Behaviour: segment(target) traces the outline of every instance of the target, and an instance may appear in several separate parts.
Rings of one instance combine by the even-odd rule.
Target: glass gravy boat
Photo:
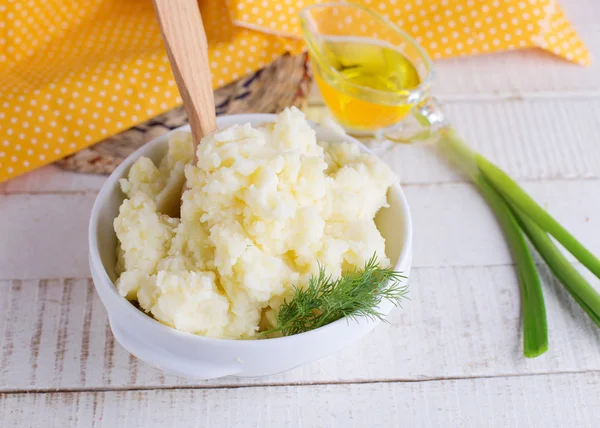
[[[334,118],[350,133],[384,135],[389,138],[402,140],[403,131],[401,123],[412,111],[421,124],[430,126],[430,117],[424,118],[422,113],[428,113],[427,106],[431,107],[430,91],[433,78],[433,64],[428,55],[414,39],[379,14],[367,8],[350,3],[321,3],[304,8],[300,13],[301,26],[308,48],[314,76],[324,101]],[[416,135],[407,136],[405,132],[404,138],[410,139]]]

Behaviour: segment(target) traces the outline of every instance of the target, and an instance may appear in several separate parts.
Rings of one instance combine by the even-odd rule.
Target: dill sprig
[[[381,268],[378,263],[376,253],[366,263],[363,270],[357,269],[345,273],[337,280],[326,274],[324,267],[320,266],[318,275],[312,275],[306,288],[294,287],[294,297],[289,301],[285,300],[279,309],[276,327],[263,333],[281,332],[285,337],[315,329],[333,322],[344,317],[352,319],[360,317],[384,320],[384,316],[378,308],[382,300],[389,300],[396,306],[400,306],[401,301],[407,296],[407,286],[400,283],[405,276],[391,268]]]

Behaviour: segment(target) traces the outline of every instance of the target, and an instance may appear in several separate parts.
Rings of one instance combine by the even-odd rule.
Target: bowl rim
[[[113,303],[119,305],[111,310],[124,311],[149,328],[157,328],[166,334],[173,334],[188,340],[198,341],[207,344],[229,344],[235,346],[262,346],[266,343],[273,344],[282,343],[318,335],[325,331],[336,328],[344,323],[349,326],[351,322],[378,322],[364,317],[353,319],[345,317],[313,330],[288,336],[259,339],[235,339],[208,337],[180,330],[162,323],[136,307],[128,300],[120,295],[114,283],[109,277],[100,257],[98,242],[96,235],[102,201],[105,201],[116,184],[133,162],[138,159],[149,146],[159,144],[176,131],[189,131],[189,125],[183,125],[153,139],[143,145],[125,159],[121,163],[109,176],[103,184],[94,201],[88,226],[89,260],[92,273],[99,275],[99,281],[94,280],[95,287],[99,295],[99,288],[103,287],[107,292],[104,296],[110,296],[112,307]],[[403,220],[405,233],[401,251],[395,267],[406,265],[410,271],[410,260],[412,253],[412,221],[408,202],[399,182],[395,182],[390,188],[396,192],[405,215]],[[227,126],[244,124],[258,121],[273,122],[277,115],[273,114],[250,114],[223,115],[217,118],[217,122],[232,122]],[[359,141],[348,135],[339,135],[340,140],[356,144],[363,150],[375,156],[373,152]],[[319,128],[327,128],[312,121],[308,121],[316,132]],[[389,310],[385,311],[384,317],[388,316],[394,306],[392,305]],[[102,300],[104,307],[109,305]],[[107,311],[110,318],[110,310],[106,307]]]

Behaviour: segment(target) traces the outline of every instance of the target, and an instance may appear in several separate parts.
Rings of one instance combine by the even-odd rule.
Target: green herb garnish
[[[312,330],[328,324],[345,317],[352,319],[360,317],[384,320],[384,315],[380,312],[378,307],[383,300],[389,300],[396,306],[400,306],[401,301],[406,298],[407,286],[401,284],[405,276],[391,268],[381,268],[378,264],[376,255],[373,255],[362,270],[358,269],[344,273],[339,279],[334,279],[325,272],[324,268],[320,266],[318,275],[311,276],[307,288],[295,287],[293,299],[284,301],[279,310],[276,327],[264,332],[264,334],[279,332],[285,336],[292,335]]]

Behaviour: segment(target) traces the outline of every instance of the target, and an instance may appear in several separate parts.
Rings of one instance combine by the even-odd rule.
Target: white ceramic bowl
[[[179,331],[158,322],[138,309],[118,293],[115,284],[116,238],[113,227],[113,221],[124,198],[118,184],[118,179],[124,177],[134,161],[143,155],[157,161],[166,153],[168,136],[164,135],[146,144],[130,156],[110,175],[97,196],[91,214],[89,229],[89,261],[95,287],[108,313],[111,328],[116,339],[127,351],[147,363],[173,374],[196,379],[207,379],[232,375],[250,377],[275,374],[318,359],[333,353],[358,340],[377,325],[377,321],[362,319],[358,321],[342,319],[321,328],[298,335],[266,340],[233,340],[208,338]],[[389,208],[381,209],[376,220],[379,229],[386,240],[386,253],[397,271],[401,271],[408,277],[411,265],[412,247],[412,229],[408,205],[400,186],[395,184],[388,193]],[[217,120],[220,130],[235,124],[249,123],[258,124],[275,120],[275,115],[259,114],[222,116]],[[319,140],[334,141],[346,140],[361,145],[358,141],[346,136],[342,137],[330,129],[314,125]],[[384,302],[379,309],[387,315],[394,307],[390,302]]]

